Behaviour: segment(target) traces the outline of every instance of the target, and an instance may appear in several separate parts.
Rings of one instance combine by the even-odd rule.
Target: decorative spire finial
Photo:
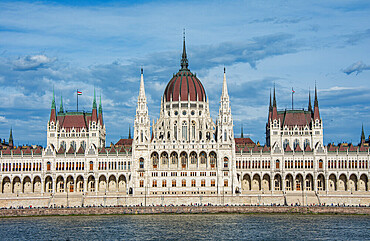
[[[314,107],[318,107],[318,102],[317,91],[316,80],[315,83],[315,94]]]
[[[129,130],[128,139],[132,139],[131,136],[131,128],[129,124]]]
[[[60,108],[59,112],[62,112],[63,114],[64,110],[63,105],[62,94],[61,96]]]
[[[275,84],[274,82],[274,87],[273,100],[273,107],[276,107],[276,101],[275,88]]]
[[[312,111],[311,99],[310,92],[310,88],[309,90],[309,100],[308,107],[308,111]]]
[[[99,106],[99,113],[102,113],[102,103],[101,98],[101,94],[100,92],[100,96],[99,99],[100,97]]]
[[[55,100],[54,85],[53,87],[53,96],[51,109],[56,109]]]
[[[94,89],[94,94],[93,105],[93,109],[96,109],[97,108],[96,99],[96,95],[95,86]]]
[[[186,52],[185,37],[185,28],[183,31],[183,50],[181,62],[181,70],[188,70],[188,61]]]
[[[364,129],[363,122],[362,124],[362,128],[361,139],[361,143],[364,143],[365,142],[365,138]]]

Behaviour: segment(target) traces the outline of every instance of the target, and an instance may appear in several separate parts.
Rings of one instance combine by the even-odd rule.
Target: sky
[[[278,109],[291,108],[291,92],[294,87],[294,108],[307,108],[309,91],[314,94],[315,82],[318,90],[319,106],[324,128],[324,144],[344,142],[359,143],[362,124],[368,137],[370,132],[370,1],[321,1],[262,1],[258,0],[236,1],[70,1],[0,1],[0,138],[8,139],[12,127],[15,144],[46,144],[46,130],[54,88],[58,109],[62,95],[64,107],[68,110],[76,110],[76,88],[84,93],[79,98],[79,109],[91,112],[94,90],[101,97],[108,145],[128,136],[129,126],[133,126],[140,79],[140,67],[144,68],[145,87],[151,121],[159,117],[160,99],[169,80],[179,70],[182,48],[183,29],[186,28],[186,43],[190,70],[196,74],[203,84],[209,99],[212,120],[216,121],[221,93],[224,65],[226,69],[227,80],[236,137],[240,136],[241,125],[244,130],[244,135],[261,144],[265,143],[265,127],[267,119],[270,90],[275,83]]]

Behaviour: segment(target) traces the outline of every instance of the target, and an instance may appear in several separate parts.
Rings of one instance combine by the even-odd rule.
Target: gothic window
[[[141,158],[139,160],[139,168],[143,169],[144,167],[144,160],[145,159]]]
[[[93,170],[93,161],[90,161],[90,170]]]
[[[158,153],[154,152],[154,154],[153,152],[151,156],[153,167],[153,168],[157,168],[158,162],[159,160]]]
[[[81,142],[81,147],[83,147],[83,149],[86,149],[86,142],[84,141]]]
[[[229,161],[227,157],[224,157],[224,168],[228,168],[228,165]]]
[[[182,187],[186,187],[186,180],[184,178],[182,181]]]
[[[305,148],[310,145],[310,141],[307,139],[305,139],[304,144],[304,146]]]
[[[172,187],[176,187],[176,180],[172,180]]]
[[[162,164],[167,164],[168,162],[168,154],[165,152],[164,152],[161,154]]]
[[[206,154],[207,153],[203,152],[201,153],[200,154],[200,163],[202,164],[206,164],[206,158],[207,160]]]
[[[206,182],[205,179],[202,179],[201,182],[201,187],[205,187],[206,186]]]
[[[166,180],[162,180],[162,187],[166,187],[167,185],[165,184],[167,184]]]
[[[182,124],[182,138],[183,140],[187,140],[187,123],[184,121]]]
[[[71,142],[71,148],[72,146],[75,151],[76,149],[76,142],[74,141]]]
[[[299,141],[300,140],[296,139],[294,141],[294,147],[295,149],[298,145],[299,147]]]
[[[283,143],[284,150],[289,144],[289,140],[287,139],[285,139]]]
[[[143,131],[141,131],[141,141],[142,143],[144,138],[143,137]]]
[[[51,169],[51,163],[49,162],[47,162],[47,171],[50,171]]]
[[[194,152],[193,152],[190,154],[191,164],[196,164],[197,162],[197,154]]]
[[[203,139],[202,138],[202,133],[203,132],[199,131],[199,140]]]
[[[211,168],[214,168],[216,163],[216,154],[213,152],[211,152],[209,156],[210,156],[210,162]]]
[[[197,138],[195,136],[196,131],[195,133],[195,123],[193,120],[192,125],[192,139],[193,139]]]
[[[191,182],[191,186],[194,187],[196,187],[196,180],[193,179]]]
[[[64,148],[65,150],[66,148],[66,142],[64,141],[62,141],[60,146]]]
[[[224,141],[227,141],[227,132],[228,131],[224,130]]]
[[[176,152],[172,152],[174,153],[171,153],[171,163],[173,164],[177,164],[178,158],[178,156]]]
[[[180,155],[180,157],[182,168],[186,168],[187,164],[187,154],[186,152],[182,152]]]
[[[177,125],[175,121],[174,128],[174,139],[177,140]]]

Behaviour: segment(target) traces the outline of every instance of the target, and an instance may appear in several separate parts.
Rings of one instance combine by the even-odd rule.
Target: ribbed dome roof
[[[188,101],[190,97],[190,101],[206,101],[206,94],[203,86],[199,79],[192,73],[188,70],[180,70],[168,83],[164,93],[164,97],[166,101],[170,101],[172,96],[172,101]]]
[[[183,50],[181,62],[181,68],[178,73],[174,75],[172,79],[168,83],[164,93],[164,97],[166,101],[170,101],[172,97],[172,101],[206,101],[206,94],[203,86],[199,79],[188,69],[188,61],[186,52],[185,41],[185,37],[184,35],[183,46]]]

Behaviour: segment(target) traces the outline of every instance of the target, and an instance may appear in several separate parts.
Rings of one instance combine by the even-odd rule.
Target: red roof
[[[85,113],[75,114],[73,114],[69,115],[68,113],[64,116],[58,116],[59,124],[60,122],[61,127],[67,129],[65,130],[69,130],[73,128],[74,127],[78,131],[84,128],[87,130],[87,123],[91,120],[91,116],[85,115]]]
[[[331,152],[336,152],[338,148],[339,147],[334,146],[336,145],[330,144],[327,146],[329,147],[328,151]]]
[[[235,140],[235,144],[238,145],[246,145],[253,146],[256,144],[249,138],[234,138]]]
[[[13,151],[13,155],[21,155],[21,147],[18,147],[17,149]]]
[[[132,146],[133,139],[121,139],[114,145],[117,146]]]
[[[188,70],[181,70],[170,80],[165,89],[164,96],[166,99],[166,101],[170,101],[172,96],[172,101],[179,101],[179,96],[181,101],[187,101],[189,96],[191,101],[206,101],[206,94],[203,86],[199,79],[192,73]]]
[[[365,147],[363,143],[362,143],[360,147],[359,146],[359,151],[362,152],[367,152],[367,151],[369,147]]]
[[[352,152],[356,152],[357,151],[357,147],[354,147],[353,144],[350,144],[350,146],[348,150],[348,151]]]
[[[85,151],[82,145],[81,145],[77,153],[78,154],[84,154],[85,152]]]
[[[305,125],[310,126],[311,120],[311,115],[312,115],[311,111],[297,110],[287,110],[283,111],[279,111],[278,113],[278,117],[283,126],[287,126],[292,127],[297,126],[302,127],[307,126]]]
[[[2,154],[5,155],[11,155],[11,151],[10,147],[7,147],[5,151],[3,149]]]
[[[106,154],[107,152],[105,148],[106,147],[102,147],[99,151],[99,154]]]
[[[310,147],[310,145],[307,145],[305,149],[305,152],[311,152],[312,150]]]
[[[258,146],[256,144],[252,150],[252,152],[259,152]]]
[[[59,150],[58,149],[57,154],[64,154],[65,152],[65,150],[63,146],[61,146]]]
[[[25,155],[31,155],[32,154],[31,149],[28,145],[26,149],[23,153]]]
[[[298,144],[295,149],[295,152],[302,152],[302,149],[301,149],[299,144]]]
[[[346,151],[348,148],[348,146],[343,145],[345,144],[340,144],[339,151],[343,152],[347,152]]]
[[[112,146],[109,151],[110,154],[117,154],[117,153],[114,147]]]
[[[34,152],[34,156],[36,154],[37,155],[41,155],[42,153],[42,148],[39,146],[37,146],[35,151]]]
[[[74,154],[75,152],[74,148],[72,147],[74,146],[70,146],[69,150],[68,150],[67,154]]]
[[[266,145],[264,146],[262,151],[265,152],[269,152],[270,150],[270,148]]]
[[[289,144],[288,143],[285,149],[285,152],[292,152],[292,149],[291,149]]]

